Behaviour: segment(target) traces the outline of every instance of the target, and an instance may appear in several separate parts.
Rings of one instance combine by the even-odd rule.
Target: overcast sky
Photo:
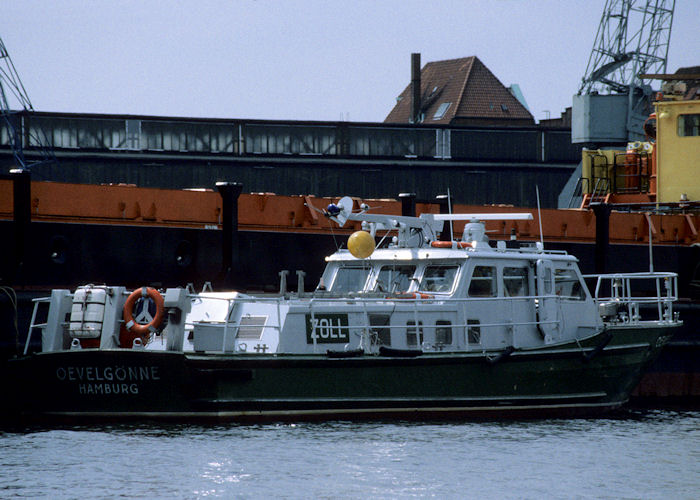
[[[382,121],[410,79],[410,53],[421,52],[422,63],[476,55],[505,86],[518,82],[536,120],[544,119],[548,110],[554,118],[570,104],[583,76],[603,10],[605,0],[519,0],[403,1],[200,0],[160,1],[138,0],[0,0],[0,33],[36,110],[45,111],[252,119]],[[700,65],[700,0],[677,0],[667,71],[674,72],[678,67]]]

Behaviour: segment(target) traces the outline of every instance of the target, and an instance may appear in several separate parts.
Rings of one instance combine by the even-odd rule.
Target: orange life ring
[[[146,341],[152,332],[156,332],[163,320],[164,314],[164,300],[160,293],[155,289],[150,287],[144,287],[135,290],[130,294],[125,303],[123,309],[123,315],[126,330],[142,337]],[[134,320],[133,313],[134,307],[138,299],[147,297],[151,298],[154,302],[156,306],[156,313],[149,323],[145,324],[138,323]]]
[[[433,295],[417,292],[411,292],[409,293],[401,293],[394,296],[386,297],[389,299],[430,299],[435,297]]]
[[[453,243],[459,248],[464,248],[471,247],[471,243],[461,241],[457,242],[447,241],[431,241],[431,246],[435,248],[453,248]]]

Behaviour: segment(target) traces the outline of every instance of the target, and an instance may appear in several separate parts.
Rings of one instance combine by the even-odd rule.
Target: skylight
[[[433,120],[438,120],[444,117],[445,114],[447,110],[448,110],[452,103],[450,102],[442,102],[436,111],[433,117]]]

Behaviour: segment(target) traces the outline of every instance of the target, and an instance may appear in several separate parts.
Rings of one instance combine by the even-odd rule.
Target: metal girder
[[[52,148],[42,129],[32,130],[26,120],[34,110],[26,90],[23,85],[4,43],[0,37],[0,115],[3,124],[7,129],[9,141],[17,166],[23,170],[28,169],[31,165],[27,163],[24,153],[24,146],[34,144],[41,153],[42,159],[37,163],[52,162],[56,161]],[[17,105],[16,109],[11,108],[15,104]]]
[[[605,5],[585,74],[578,94],[586,93],[614,91],[623,92],[631,87],[638,87],[646,84],[640,75],[646,73],[665,73],[667,57],[670,39],[675,0],[608,0]]]

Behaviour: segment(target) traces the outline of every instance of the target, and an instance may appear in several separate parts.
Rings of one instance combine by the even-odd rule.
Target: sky
[[[535,120],[560,116],[580,87],[606,0],[344,0],[174,0],[170,1],[140,0],[0,0],[0,34],[36,111],[147,115],[180,117],[382,122],[410,80],[410,53],[421,52],[421,63],[476,55],[504,85],[519,84]],[[700,65],[700,0],[677,0],[667,70],[673,73],[678,67]]]

